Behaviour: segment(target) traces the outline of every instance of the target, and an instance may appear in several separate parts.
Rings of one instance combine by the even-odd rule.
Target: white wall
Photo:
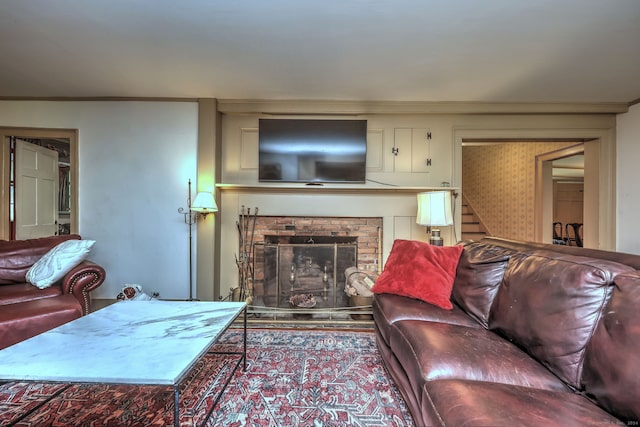
[[[107,279],[101,287],[92,293],[92,298],[114,298],[125,283],[140,283],[147,292],[158,291],[163,298],[187,298],[188,292],[188,229],[177,209],[186,206],[188,178],[195,182],[198,123],[198,104],[194,102],[124,102],[72,101],[68,102],[26,101],[0,101],[0,126],[79,129],[79,232],[84,238],[97,240],[90,258],[104,267],[107,272]]]
[[[637,186],[640,175],[638,170],[640,165],[640,104],[630,107],[629,112],[617,116],[617,213],[617,251],[640,254],[640,224],[638,220],[640,213],[640,193]]]

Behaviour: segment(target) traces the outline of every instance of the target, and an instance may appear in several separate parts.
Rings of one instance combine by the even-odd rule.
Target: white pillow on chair
[[[72,269],[85,259],[88,255],[95,242],[94,240],[80,240],[75,239],[62,242],[50,250],[29,269],[26,275],[26,281],[41,289],[49,287],[62,278]]]

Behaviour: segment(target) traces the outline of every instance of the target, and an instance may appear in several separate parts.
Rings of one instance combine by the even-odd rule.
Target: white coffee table
[[[207,302],[191,301],[185,302],[152,300],[154,301],[128,301],[115,303],[97,311],[0,351],[0,381],[60,382],[65,383],[94,383],[172,386],[174,391],[174,425],[179,427],[179,386],[199,359],[204,356],[233,322],[244,312],[243,326],[244,338],[242,351],[224,353],[239,355],[239,359],[208,414],[208,418],[240,364],[246,369],[246,329],[247,323],[246,302]]]

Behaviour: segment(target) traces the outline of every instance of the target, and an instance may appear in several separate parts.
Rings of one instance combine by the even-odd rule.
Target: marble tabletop
[[[243,302],[231,302],[167,301],[153,300],[149,301],[126,301],[115,303],[83,317],[0,351],[0,380],[14,380],[128,384],[176,385],[197,361],[223,333],[247,305]]]

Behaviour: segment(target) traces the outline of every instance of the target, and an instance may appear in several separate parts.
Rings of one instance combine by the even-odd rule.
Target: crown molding
[[[491,102],[464,102],[450,101],[446,102],[414,101],[351,101],[329,100],[274,100],[218,99],[218,111],[225,114],[297,115],[331,115],[354,116],[380,114],[474,114],[478,115],[513,114],[615,114],[626,113],[630,106],[639,103],[640,99],[627,103],[523,103]],[[49,101],[72,102],[94,101],[113,102],[131,101],[146,102],[198,102],[202,98],[132,97],[0,97],[0,101]]]
[[[299,115],[354,115],[387,114],[617,114],[627,112],[629,107],[629,103],[496,103],[474,102],[431,102],[409,101],[339,101],[317,100],[262,100],[218,99],[218,111],[227,114]]]
[[[27,97],[5,96],[0,96],[0,101],[48,101],[71,102],[97,101],[106,102],[115,102],[132,101],[141,102],[198,102],[200,98],[186,98],[164,97],[110,97],[106,96],[84,97]]]

